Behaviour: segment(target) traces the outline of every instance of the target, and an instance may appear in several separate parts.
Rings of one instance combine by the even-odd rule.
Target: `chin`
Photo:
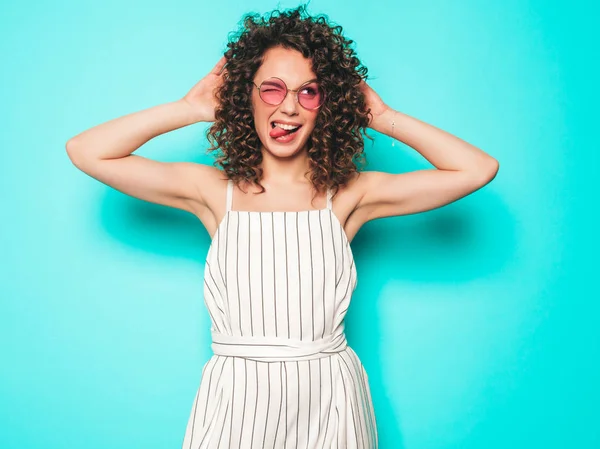
[[[272,154],[279,157],[290,157],[302,152],[305,147],[305,144],[299,145],[279,145],[278,146],[276,142],[274,145],[266,146],[266,150]]]

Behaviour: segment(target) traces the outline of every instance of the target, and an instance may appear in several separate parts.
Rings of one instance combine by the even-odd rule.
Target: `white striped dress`
[[[228,180],[226,212],[213,237],[206,259],[204,297],[211,319],[212,349],[214,354],[205,364],[184,437],[182,449],[263,448],[309,449],[324,448],[372,449],[378,446],[376,423],[366,371],[355,352],[347,345],[344,329],[344,318],[357,284],[357,275],[350,243],[331,206],[331,191],[327,192],[327,209],[287,212],[231,211],[233,182]]]

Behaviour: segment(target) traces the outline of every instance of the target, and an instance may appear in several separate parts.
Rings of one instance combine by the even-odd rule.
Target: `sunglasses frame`
[[[289,89],[286,83],[281,79],[277,77],[269,77],[262,81],[260,87],[253,82],[252,83],[259,91],[259,96],[264,103],[273,106],[277,106],[281,104],[285,99],[290,91],[295,93],[296,102],[302,107],[307,110],[317,110],[324,104],[326,96],[325,92],[320,85],[317,80],[310,80],[304,83],[297,89]],[[265,101],[262,97],[261,92],[262,87],[265,82],[272,79],[280,80],[286,89],[286,92],[280,103],[275,104],[269,103]],[[308,108],[303,105],[299,100],[299,91],[301,91],[303,87],[316,81],[323,95],[321,103],[317,107],[313,108]]]

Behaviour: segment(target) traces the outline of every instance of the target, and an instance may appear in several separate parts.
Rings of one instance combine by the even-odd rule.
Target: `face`
[[[298,103],[296,92],[288,91],[287,95],[279,105],[269,105],[261,99],[258,89],[253,86],[252,105],[255,127],[264,149],[279,157],[289,157],[305,149],[305,145],[314,128],[319,109],[308,110]],[[305,58],[297,51],[280,47],[270,48],[265,52],[262,64],[256,74],[253,81],[259,87],[264,80],[273,77],[277,77],[285,83],[288,89],[297,90],[308,81],[316,80],[316,76],[312,70],[310,59]],[[279,134],[287,133],[278,123],[286,127],[300,125],[299,129],[291,134],[276,138]]]

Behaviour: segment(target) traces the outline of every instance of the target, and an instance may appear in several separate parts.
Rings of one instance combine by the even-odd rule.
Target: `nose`
[[[296,93],[290,90],[288,90],[287,94],[280,106],[281,111],[285,113],[290,115],[294,115],[298,113],[299,104],[298,103]]]

